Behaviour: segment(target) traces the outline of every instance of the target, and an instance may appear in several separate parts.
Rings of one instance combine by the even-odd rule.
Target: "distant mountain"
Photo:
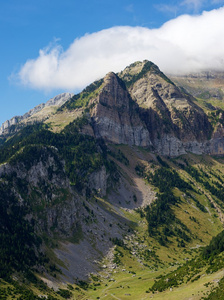
[[[74,94],[70,93],[62,93],[52,98],[45,103],[40,104],[38,105],[22,116],[16,116],[6,121],[1,125],[0,130],[0,135],[2,135],[3,136],[13,132],[18,129],[22,127],[26,124],[32,124],[36,122],[42,122],[46,119],[55,111],[55,107],[59,107],[63,105],[67,100],[71,98]]]
[[[189,94],[190,93],[194,96],[200,98],[210,99],[211,98],[216,98],[220,100],[223,99],[223,88],[224,76],[224,72],[217,71],[213,71],[209,70],[211,71],[204,71],[196,73],[191,73],[183,75],[169,75],[170,78],[181,86],[187,89],[188,89]]]
[[[168,76],[179,86],[195,97],[204,101],[205,108],[212,109],[212,106],[216,106],[224,108],[223,102],[224,98],[224,72],[210,71],[205,71],[198,73],[194,73],[183,75],[174,76],[174,75]]]

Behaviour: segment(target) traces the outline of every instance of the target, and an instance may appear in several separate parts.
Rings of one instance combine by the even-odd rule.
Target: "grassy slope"
[[[103,262],[104,267],[97,281],[92,281],[86,291],[81,291],[85,294],[80,295],[80,299],[146,299],[152,298],[159,299],[199,299],[209,293],[212,288],[217,286],[217,282],[222,276],[222,270],[211,274],[206,274],[204,269],[200,272],[201,277],[196,281],[183,284],[177,287],[160,292],[151,293],[149,289],[153,286],[155,279],[170,272],[194,257],[198,255],[201,246],[208,244],[212,237],[216,235],[222,230],[222,226],[215,208],[211,206],[207,196],[203,194],[194,193],[194,197],[203,205],[206,207],[207,212],[203,212],[198,208],[193,200],[189,198],[177,189],[173,192],[182,198],[178,206],[173,207],[174,214],[191,230],[191,241],[183,248],[177,246],[176,237],[171,237],[167,246],[161,246],[154,237],[149,237],[147,231],[147,223],[145,219],[140,217],[140,214],[133,210],[124,211],[125,216],[131,221],[137,222],[134,233],[125,237],[125,243],[128,249],[119,246],[115,246],[115,257],[118,252],[119,263],[115,269],[110,269],[111,259]],[[214,173],[218,172],[224,174],[223,160],[202,156],[190,155],[183,158],[186,159],[197,168],[203,168],[209,171],[211,166]],[[149,162],[149,155],[152,160],[154,156],[144,150],[140,150],[136,148],[131,149],[126,146],[119,146],[120,149],[131,162],[130,169],[136,164],[144,161],[144,157],[147,157],[146,164]],[[184,171],[177,168],[176,163],[170,163],[181,175],[186,180],[191,180],[194,186],[199,184]],[[150,249],[149,256],[143,256],[145,249]],[[155,165],[158,163],[151,160],[149,165]],[[216,180],[213,177],[209,180]],[[205,192],[209,197],[209,192]]]
[[[185,247],[178,247],[177,236],[172,236],[168,238],[169,241],[166,246],[161,246],[158,241],[154,236],[149,236],[147,229],[147,222],[145,218],[141,218],[140,214],[134,209],[121,208],[121,213],[130,221],[130,225],[134,231],[128,234],[124,239],[126,247],[116,246],[114,251],[115,257],[118,257],[118,262],[116,268],[112,268],[114,257],[105,259],[102,263],[102,271],[96,279],[91,282],[86,290],[74,284],[72,292],[75,298],[82,299],[119,299],[146,299],[153,296],[156,299],[182,299],[186,298],[199,299],[216,285],[216,281],[222,277],[221,271],[208,275],[201,271],[201,276],[196,282],[189,282],[174,288],[166,290],[160,293],[156,292],[153,293],[149,290],[159,276],[169,273],[198,254],[200,247],[208,244],[212,237],[216,235],[223,229],[219,217],[221,217],[217,210],[211,203],[209,199],[213,199],[214,203],[222,204],[209,191],[205,190],[202,184],[190,176],[190,174],[179,165],[188,163],[199,171],[201,170],[210,175],[209,182],[218,181],[217,177],[224,178],[224,163],[223,159],[204,156],[188,155],[182,157],[170,160],[163,159],[172,168],[176,170],[183,180],[191,184],[195,189],[192,198],[176,188],[173,189],[173,193],[182,200],[176,205],[172,206],[172,210],[177,218],[190,230],[191,241],[186,243]],[[160,166],[155,155],[141,148],[119,145],[121,146],[111,146],[111,150],[119,154],[111,157],[119,166],[121,172],[140,194],[145,195],[150,184],[140,176],[136,174],[135,169],[136,165],[141,164],[145,166],[148,171],[155,172]],[[117,211],[117,203],[108,203],[106,199],[98,199],[101,204],[109,211]],[[206,208],[204,213],[197,205],[197,201]],[[42,290],[36,290],[33,288],[37,294],[42,294]],[[59,299],[63,299],[58,295],[53,295]],[[158,188],[152,187],[153,190],[158,191]],[[139,205],[139,198],[136,205]],[[201,193],[197,193],[198,189]]]
[[[222,277],[221,271],[208,275],[202,270],[200,274],[202,275],[197,281],[186,283],[174,288],[166,290],[160,293],[156,292],[152,293],[149,289],[153,286],[155,279],[170,272],[197,255],[201,246],[207,245],[213,236],[217,235],[222,230],[222,226],[216,208],[212,206],[209,200],[211,198],[218,203],[218,201],[210,192],[205,190],[202,184],[194,179],[184,170],[179,167],[179,164],[187,162],[198,170],[203,170],[212,176],[208,179],[211,183],[212,180],[217,181],[217,175],[224,178],[224,161],[220,158],[192,155],[188,155],[172,160],[165,161],[180,174],[181,178],[193,185],[201,193],[192,192],[193,199],[176,188],[173,189],[175,196],[180,197],[181,201],[176,205],[171,207],[174,213],[190,231],[191,242],[186,243],[186,247],[178,247],[177,236],[172,236],[168,238],[169,242],[165,247],[160,245],[157,238],[148,235],[147,226],[147,222],[136,210],[123,208],[122,213],[131,223],[129,224],[135,224],[133,233],[128,234],[124,239],[126,247],[115,246],[114,255],[119,258],[116,268],[112,268],[114,257],[105,259],[102,263],[104,267],[98,277],[90,283],[86,291],[74,284],[72,294],[79,299],[115,299],[146,299],[152,296],[156,299],[183,299],[187,298],[198,299],[210,291],[212,287],[217,286],[216,282]],[[149,184],[142,178],[135,173],[135,166],[138,164],[144,164],[148,170],[155,170],[159,168],[159,164],[154,155],[141,148],[124,146],[114,146],[114,151],[120,150],[130,163],[127,167],[126,160],[120,155],[119,160],[113,158],[118,165],[121,171],[137,189],[146,189]],[[111,211],[117,211],[117,207],[114,203],[109,203],[103,199],[99,199],[102,205]],[[196,199],[206,208],[206,212],[201,211],[197,205]],[[58,294],[53,296],[62,299]],[[41,290],[35,291],[41,295]],[[156,187],[151,188],[158,192]],[[130,174],[134,175],[130,179]],[[141,190],[142,194],[146,192]]]

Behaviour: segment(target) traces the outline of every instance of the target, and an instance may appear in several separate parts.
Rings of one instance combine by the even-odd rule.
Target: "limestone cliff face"
[[[137,112],[137,107],[131,98],[123,82],[113,73],[109,73],[104,79],[104,85],[100,93],[95,101],[95,105],[91,112],[92,124],[94,133],[97,138],[101,137],[109,141],[120,144],[122,143],[131,145],[146,146],[152,145],[151,144],[148,131],[145,125],[141,120]]]
[[[11,131],[8,129],[14,125],[18,124],[21,120],[21,116],[15,116],[9,120],[7,120],[1,125],[0,130],[0,135],[1,135],[7,132],[8,133]]]
[[[201,108],[194,104],[190,95],[185,94],[159,70],[157,66],[147,61],[143,61],[135,64],[122,72],[120,76],[127,82],[131,96],[140,107],[140,116],[144,121],[149,131],[151,139],[156,150],[161,154],[174,156],[185,153],[191,149],[192,152],[197,153],[203,152],[203,143],[208,140],[212,130],[211,126],[206,115]],[[132,71],[132,69],[136,69],[137,73]],[[137,76],[142,73],[142,75]]]
[[[212,154],[214,153],[220,155],[224,154],[224,112],[220,112],[218,117],[217,124],[214,126],[214,130],[211,138],[210,145],[210,153]]]

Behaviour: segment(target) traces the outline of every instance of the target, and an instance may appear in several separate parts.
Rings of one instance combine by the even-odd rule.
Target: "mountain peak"
[[[172,84],[173,84],[171,80],[163,73],[160,71],[159,67],[152,62],[147,60],[143,60],[145,61],[138,61],[125,68],[124,70],[119,73],[118,74],[118,75],[125,83],[128,88],[134,85],[137,81],[145,76],[149,73],[151,74],[155,74],[164,79],[168,82]]]

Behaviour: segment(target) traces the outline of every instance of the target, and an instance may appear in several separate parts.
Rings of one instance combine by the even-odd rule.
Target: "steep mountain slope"
[[[207,154],[223,154],[223,112],[209,116],[196,104],[194,98],[180,89],[151,62],[145,61],[132,64],[119,74],[110,73],[64,103],[49,117],[34,125],[28,125],[15,132],[2,143],[0,150],[0,207],[2,218],[0,222],[0,268],[0,294],[9,299],[13,296],[23,299],[39,299],[38,295],[44,295],[51,299],[75,298],[84,299],[124,299],[128,298],[145,299],[155,296],[159,299],[181,299],[183,291],[186,298],[199,299],[192,294],[192,288],[197,294],[209,293],[215,279],[222,277],[222,248],[218,252],[216,242],[200,256],[200,248],[207,245],[212,238],[221,232],[223,227],[224,171],[222,156],[215,157]],[[193,262],[185,265],[186,261],[192,259],[199,263],[196,268]],[[192,271],[191,276],[186,275],[186,269]],[[173,279],[178,273],[178,280]]]

